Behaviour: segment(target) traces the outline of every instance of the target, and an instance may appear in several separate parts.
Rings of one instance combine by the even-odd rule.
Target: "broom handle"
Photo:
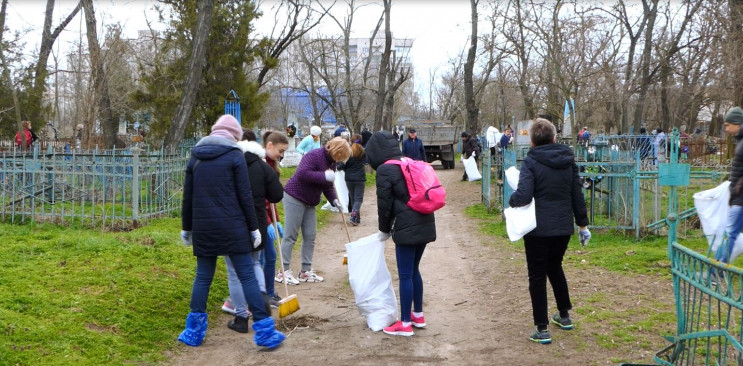
[[[341,215],[342,221],[344,225],[345,231],[347,235],[348,243],[352,242],[351,241],[350,235],[348,229],[347,224],[346,222],[341,208],[339,208],[339,211]]]
[[[289,296],[288,285],[285,276],[285,272],[283,264],[283,256],[281,252],[281,242],[280,235],[278,230],[277,221],[277,215],[276,208],[275,204],[270,204],[271,211],[272,217],[272,224],[274,228],[275,236],[278,243],[278,249],[280,262],[281,266],[281,270],[283,281],[285,288],[287,299]]]

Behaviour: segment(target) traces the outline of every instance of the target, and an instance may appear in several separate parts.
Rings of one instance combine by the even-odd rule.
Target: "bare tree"
[[[730,28],[729,33],[731,53],[733,57],[729,58],[735,63],[731,66],[732,80],[738,80],[734,83],[733,98],[733,103],[738,106],[743,106],[743,83],[739,81],[743,80],[743,22],[740,21],[743,19],[743,0],[729,0],[728,5],[730,9]]]
[[[177,147],[183,137],[184,131],[192,112],[194,102],[196,98],[199,83],[201,79],[201,74],[205,64],[207,43],[211,26],[214,4],[214,0],[198,0],[197,25],[191,47],[191,56],[185,82],[183,86],[180,101],[171,125],[166,136],[164,146],[169,149],[173,149]]]
[[[653,35],[653,31],[655,27],[659,0],[642,0],[644,13],[647,14],[647,22],[645,32],[645,37],[643,51],[641,58],[640,69],[641,76],[639,82],[639,91],[637,99],[637,103],[635,108],[634,129],[639,131],[640,127],[644,122],[645,105],[648,90],[653,79],[650,71]]]
[[[471,14],[471,25],[470,42],[466,61],[464,65],[464,87],[466,110],[466,119],[465,128],[470,131],[475,132],[478,130],[478,121],[479,109],[475,100],[473,75],[475,60],[477,54],[478,32],[478,7],[479,0],[470,0]]]
[[[379,130],[383,128],[384,109],[387,90],[386,84],[387,82],[387,73],[389,72],[390,64],[391,47],[392,39],[390,26],[391,22],[391,0],[383,0],[384,7],[385,37],[385,45],[381,60],[379,67],[379,74],[375,112],[374,117],[374,130]],[[370,51],[370,58],[371,56],[371,49]]]
[[[18,129],[16,130],[20,131],[22,149],[25,149],[26,145],[26,137],[21,124],[22,120],[17,93],[11,76],[10,69],[5,56],[5,51],[3,48],[3,39],[8,0],[2,0],[0,7],[0,61],[3,67],[2,72],[3,77],[11,90],[14,106]]]

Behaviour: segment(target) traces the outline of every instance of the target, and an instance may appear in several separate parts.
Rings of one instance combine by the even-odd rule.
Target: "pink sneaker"
[[[222,310],[227,313],[234,315],[235,315],[236,312],[234,307],[229,299],[225,301],[222,307]]]
[[[390,326],[383,328],[383,332],[390,335],[410,336],[414,335],[413,328],[412,330],[412,325],[408,325],[407,327],[403,326],[402,321],[398,321]]]
[[[424,316],[419,317],[415,317],[415,316],[412,312],[411,314],[411,320],[412,326],[416,327],[417,328],[422,328],[426,327],[426,323],[424,317]]]

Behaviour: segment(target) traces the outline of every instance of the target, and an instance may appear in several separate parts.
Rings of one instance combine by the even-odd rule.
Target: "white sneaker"
[[[307,271],[301,271],[299,277],[299,281],[304,282],[323,282],[324,278],[316,274],[312,268],[311,270]]]
[[[292,270],[287,270],[283,273],[279,272],[275,277],[275,282],[283,283],[285,277],[288,285],[298,285],[300,281],[296,279],[293,275]]]

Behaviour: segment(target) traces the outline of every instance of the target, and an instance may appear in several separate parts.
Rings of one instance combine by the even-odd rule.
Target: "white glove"
[[[192,245],[192,232],[190,231],[181,230],[180,236],[184,245],[188,246]]]
[[[591,238],[591,234],[587,227],[584,229],[580,229],[579,232],[579,239],[582,246],[586,246]]]
[[[472,156],[472,157],[476,157],[476,155],[477,157],[476,152],[473,151]]]
[[[325,173],[325,177],[326,181],[330,182],[334,182],[335,178],[335,172],[331,170],[326,170]]]
[[[253,240],[253,247],[256,248],[259,246],[260,246],[262,238],[259,230],[255,230],[250,232],[251,236]]]
[[[378,240],[383,242],[390,238],[390,234],[379,231],[377,235]]]
[[[339,200],[338,199],[334,199],[332,203],[333,206],[339,209],[341,209],[341,204]]]

